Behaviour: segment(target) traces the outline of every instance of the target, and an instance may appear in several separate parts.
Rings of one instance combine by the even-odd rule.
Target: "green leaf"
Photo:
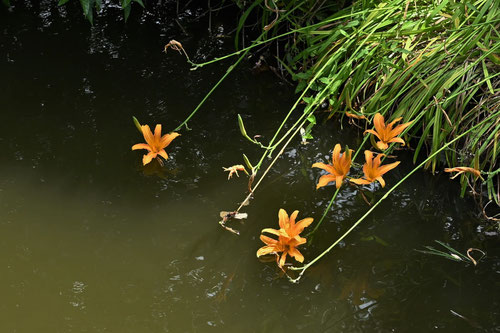
[[[88,16],[89,11],[91,11],[90,2],[90,0],[80,0],[80,3],[82,7],[83,11],[86,17],[87,16]]]
[[[296,73],[293,78],[295,80],[300,79],[307,80],[311,77],[311,73],[309,72],[302,72],[300,73]]]
[[[240,18],[238,24],[237,29],[235,35],[235,47],[238,51],[239,47],[239,37],[241,29],[245,26],[245,24],[246,20],[250,13],[255,7],[259,6],[262,1],[263,0],[259,0],[257,1],[253,1],[249,7],[243,14]]]
[[[243,153],[243,158],[245,163],[252,172],[253,173],[254,168],[253,166],[246,155],[244,154]]]
[[[310,123],[314,125],[315,123],[316,125],[316,117],[313,115],[309,115],[311,116],[307,117],[307,119]]]
[[[133,118],[133,121],[136,127],[142,135],[142,130],[141,125],[137,118],[135,116],[131,117]]]
[[[59,6],[61,6],[67,3],[69,0],[59,0],[58,5]],[[4,0],[4,2],[8,1],[7,2],[10,0]]]
[[[349,38],[349,34],[346,34],[348,33],[341,29],[337,30],[343,35],[348,38]]]
[[[495,93],[490,79],[489,78],[489,74],[485,61],[483,59],[482,63],[482,66],[485,78],[486,78],[487,87],[488,87],[492,95],[493,94]]]
[[[93,6],[96,0],[80,0],[80,3],[81,5],[85,16],[90,23],[93,24]]]
[[[129,5],[125,7],[123,7],[124,14],[124,18],[126,22],[127,21],[131,11],[131,7],[129,3]]]
[[[121,3],[122,9],[126,10],[124,9],[129,6],[131,4],[131,0],[121,0]]]
[[[406,54],[411,54],[411,51],[406,49],[399,48],[395,48],[394,51]]]
[[[308,104],[309,104],[313,103],[314,99],[313,97],[303,97],[303,101]]]
[[[239,113],[237,117],[238,119],[238,123],[240,130],[241,134],[245,137],[248,137],[246,130],[244,126],[244,124],[240,114]]]

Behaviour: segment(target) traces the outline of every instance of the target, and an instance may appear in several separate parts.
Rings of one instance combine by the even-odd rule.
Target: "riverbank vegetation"
[[[414,155],[414,162],[431,155],[445,144],[497,111],[500,105],[500,81],[499,77],[500,59],[500,5],[494,1],[410,1],[396,0],[387,2],[371,1],[357,1],[345,8],[338,10],[325,2],[293,2],[284,7],[271,8],[267,1],[256,2],[246,11],[261,11],[263,30],[269,30],[266,39],[278,43],[274,57],[278,61],[277,72],[286,72],[297,84],[297,92],[304,93],[303,101],[309,106],[326,108],[328,118],[371,119],[376,112],[414,121],[407,133]],[[498,147],[500,119],[493,116],[488,122],[428,161],[424,166],[433,172],[441,171],[444,166],[451,167],[463,166],[481,170],[484,180],[465,174],[461,176],[462,196],[468,188],[484,200],[484,194],[499,206],[499,185]],[[310,139],[317,117],[309,117],[305,137]],[[239,26],[244,26],[247,16],[243,15]],[[363,126],[369,126],[362,120],[355,120]]]
[[[242,160],[250,171],[247,195],[235,210],[224,215],[221,225],[231,231],[238,233],[226,225],[230,218],[237,215],[250,201],[269,171],[294,139],[304,142],[315,139],[315,126],[322,122],[331,121],[356,125],[364,130],[362,143],[352,151],[346,146],[342,155],[340,145],[335,148],[330,174],[316,185],[319,189],[335,179],[336,188],[321,217],[316,219],[309,237],[315,233],[330,210],[350,169],[334,170],[335,164],[348,159],[350,164],[365,151],[366,165],[396,166],[398,162],[385,163],[380,159],[396,154],[402,143],[412,152],[415,168],[387,190],[381,198],[371,203],[367,212],[323,252],[303,266],[294,268],[300,272],[292,281],[297,281],[307,269],[339,243],[403,182],[421,167],[433,172],[460,171],[461,195],[468,190],[477,198],[484,217],[499,226],[499,215],[494,215],[500,205],[500,168],[498,164],[500,129],[500,6],[496,0],[442,1],[418,0],[359,1],[332,4],[327,1],[302,1],[276,2],[269,0],[258,0],[252,2],[234,1],[241,11],[234,34],[236,52],[204,63],[193,63],[179,40],[172,40],[166,45],[183,53],[195,70],[219,61],[235,57],[235,61],[194,110],[174,131],[188,130],[188,123],[219,84],[251,53],[259,55],[259,59],[284,80],[293,80],[298,97],[269,141],[265,143],[248,134],[242,116],[237,116],[241,134],[263,155],[253,162],[244,155]],[[286,245],[293,238],[284,227],[272,234],[284,236],[283,241],[265,238],[266,249],[260,255],[278,244],[283,248],[280,267],[284,265],[287,253],[303,260],[302,255],[295,252],[295,247],[305,242],[297,237],[290,254]],[[377,181],[384,187],[383,172],[362,175],[358,167],[357,186]],[[90,13],[101,2],[80,0],[88,20]],[[120,2],[126,17],[130,14],[131,1]],[[383,152],[374,158],[370,148]],[[324,169],[331,165],[314,163]]]

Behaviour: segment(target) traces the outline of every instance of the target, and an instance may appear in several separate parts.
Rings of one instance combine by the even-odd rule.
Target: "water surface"
[[[366,331],[427,332],[500,331],[498,235],[486,232],[472,200],[458,198],[458,185],[446,176],[417,172],[329,255],[308,270],[299,284],[290,284],[273,263],[261,263],[254,255],[262,244],[258,238],[261,228],[277,227],[278,208],[301,211],[299,216],[319,219],[334,190],[334,186],[314,190],[320,171],[309,167],[316,161],[326,162],[336,142],[357,148],[361,131],[337,119],[316,126],[312,143],[293,142],[262,184],[248,208],[249,219],[230,223],[242,233],[238,237],[222,229],[218,223],[220,210],[234,210],[246,195],[246,177],[228,179],[221,167],[242,163],[242,152],[255,162],[262,152],[240,136],[235,115],[242,114],[249,132],[267,141],[295,99],[293,88],[279,81],[272,73],[251,70],[257,59],[250,58],[224,82],[176,140],[167,148],[170,158],[163,168],[157,164],[141,166],[142,152],[130,151],[132,145],[143,141],[130,119],[134,115],[147,124],[161,123],[166,131],[178,126],[225,71],[230,62],[222,62],[192,72],[180,54],[160,51],[172,37],[182,42],[194,61],[201,62],[231,51],[232,39],[224,37],[234,27],[231,19],[214,15],[210,21],[202,7],[180,8],[178,24],[170,18],[176,16],[176,4],[167,2],[161,10],[135,11],[125,26],[119,8],[107,5],[92,27],[82,19],[77,5],[59,8],[50,1],[18,1],[11,10],[0,9],[0,106],[2,118],[0,125],[0,235],[1,332],[362,332]],[[314,239],[301,249],[308,261],[323,250],[369,209],[358,189],[345,186]],[[488,258],[475,267],[415,252],[436,239],[444,241],[463,252],[473,246],[488,252]],[[400,151],[403,163],[385,178],[390,187],[412,168],[411,153]],[[367,188],[364,195],[382,197],[384,189]]]

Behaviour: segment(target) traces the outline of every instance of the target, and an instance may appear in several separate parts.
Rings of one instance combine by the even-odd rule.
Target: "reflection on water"
[[[186,131],[167,148],[170,158],[163,168],[155,162],[142,167],[140,154],[129,149],[142,139],[130,119],[134,115],[145,124],[162,123],[165,130],[175,129],[222,74],[229,63],[217,64],[192,72],[180,54],[160,52],[170,38],[179,39],[196,62],[226,53],[232,41],[207,31],[208,18],[203,8],[181,8],[179,20],[186,32],[170,19],[176,12],[176,2],[168,3],[159,10],[133,13],[130,22],[124,26],[119,9],[108,4],[92,28],[80,16],[79,7],[56,7],[52,1],[17,1],[12,11],[0,9],[0,98],[2,105],[0,172],[0,282],[2,293],[0,331],[5,332],[251,332],[312,331],[316,332],[401,331],[499,331],[498,300],[500,264],[495,236],[482,235],[472,202],[457,197],[457,185],[446,176],[417,173],[328,256],[310,269],[298,285],[290,285],[273,263],[260,263],[255,254],[261,243],[258,238],[261,228],[277,226],[279,207],[319,219],[334,190],[334,185],[315,191],[318,173],[310,168],[314,161],[327,160],[335,143],[359,146],[359,131],[354,128],[341,128],[337,120],[316,127],[314,141],[306,146],[296,142],[284,154],[247,207],[248,219],[229,222],[242,233],[238,237],[219,228],[219,211],[232,211],[245,196],[246,177],[228,179],[221,167],[241,163],[242,152],[255,161],[261,152],[240,136],[235,115],[242,114],[248,131],[266,140],[294,100],[293,92],[268,72],[252,73],[252,58],[224,83],[190,123],[191,131]],[[309,259],[321,252],[367,210],[366,198],[380,199],[385,190],[366,189],[362,195],[355,187],[344,187],[315,238],[300,250]],[[482,248],[489,256],[476,268],[415,252],[436,239],[447,242],[463,252],[470,247]],[[408,158],[385,178],[390,187],[413,166]],[[229,31],[231,23],[212,16],[213,31]]]

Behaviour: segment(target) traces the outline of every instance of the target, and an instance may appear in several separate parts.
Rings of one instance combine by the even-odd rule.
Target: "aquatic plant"
[[[143,166],[149,163],[155,158],[159,158],[156,156],[160,156],[167,160],[168,156],[164,149],[177,137],[181,134],[174,132],[161,136],[162,126],[161,124],[157,124],[155,128],[154,135],[148,125],[141,125],[141,131],[145,139],[146,143],[135,144],[132,148],[132,150],[144,149],[149,152],[143,156]]]
[[[479,249],[475,248],[469,248],[466,253],[466,255],[463,254],[449,245],[437,240],[434,241],[449,251],[447,252],[443,251],[435,248],[431,246],[424,246],[427,250],[415,250],[417,251],[426,254],[434,255],[442,257],[454,261],[471,263],[475,266],[486,256],[485,252]],[[479,259],[475,259],[470,253],[477,252],[481,253],[481,257]]]
[[[351,165],[351,155],[353,151],[352,149],[346,148],[344,153],[341,155],[341,148],[340,144],[336,144],[333,151],[332,156],[332,164],[326,164],[318,162],[312,165],[313,168],[319,168],[324,170],[328,172],[329,174],[321,176],[315,189],[317,189],[326,185],[331,182],[335,182],[337,190],[341,187],[343,179],[346,177],[349,172]]]
[[[261,234],[260,238],[266,245],[260,248],[257,252],[257,258],[269,254],[275,254],[279,268],[283,269],[286,261],[287,255],[294,257],[297,261],[302,263],[304,261],[304,257],[297,248],[298,246],[306,243],[306,238],[301,237],[299,236],[302,231],[313,222],[313,218],[305,218],[296,223],[295,221],[298,215],[299,211],[294,211],[290,217],[284,209],[280,209],[278,216],[280,229],[278,230],[270,228],[263,229],[261,233],[266,233],[278,236],[278,240]],[[277,255],[281,252],[281,256]]]
[[[399,165],[400,161],[385,165],[381,166],[381,158],[385,156],[384,154],[378,154],[374,159],[372,151],[366,150],[364,151],[366,161],[363,167],[364,178],[356,179],[350,179],[350,181],[356,184],[360,185],[369,184],[378,181],[382,187],[385,187],[385,182],[382,176],[389,171],[393,169],[398,165]]]

